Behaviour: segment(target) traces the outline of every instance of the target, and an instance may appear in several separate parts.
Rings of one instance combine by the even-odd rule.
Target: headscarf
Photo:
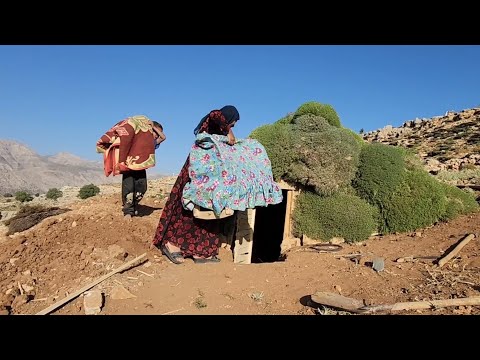
[[[229,105],[228,105],[221,108],[220,111],[224,117],[228,125],[232,124],[234,122],[239,120],[240,116],[238,111],[235,106]],[[202,118],[197,126],[194,130],[194,134],[197,135],[204,122],[207,120],[211,112],[210,112]]]

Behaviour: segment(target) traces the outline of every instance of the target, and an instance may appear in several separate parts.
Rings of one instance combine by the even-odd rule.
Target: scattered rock
[[[76,227],[77,226],[77,222],[75,221],[73,221],[71,225],[72,227]]]
[[[30,297],[29,295],[25,294],[17,296],[16,296],[11,305],[12,308],[15,309],[29,302],[31,298]]]
[[[334,238],[330,239],[330,243],[334,245],[338,245],[344,243],[345,243],[345,239],[341,237],[332,237]]]
[[[120,285],[117,285],[111,290],[110,297],[115,300],[119,300],[135,298],[137,297],[131,293],[124,287]]]
[[[125,251],[122,252],[117,254],[114,258],[122,261],[125,261],[129,254]]]
[[[374,258],[372,262],[372,267],[375,271],[380,272],[384,270],[384,259],[379,257],[375,258]]]
[[[85,314],[88,315],[96,315],[100,313],[103,305],[103,294],[98,290],[92,290],[84,293],[84,304]]]

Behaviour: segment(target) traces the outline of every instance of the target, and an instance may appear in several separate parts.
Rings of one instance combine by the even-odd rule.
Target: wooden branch
[[[480,296],[475,297],[461,298],[454,299],[438,300],[410,302],[396,303],[392,305],[386,305],[368,306],[361,309],[363,313],[371,313],[381,311],[391,311],[414,310],[427,309],[448,307],[453,306],[480,306]]]
[[[118,268],[92,282],[73,293],[63,299],[58,301],[52,305],[41,311],[35,314],[38,315],[46,315],[75,298],[96,285],[102,282],[108,278],[116,274],[127,270],[134,266],[139,265],[147,259],[141,260],[148,254],[144,253],[136,258],[124,264]]]
[[[438,267],[440,268],[443,266],[460,252],[461,249],[472,240],[475,236],[474,234],[470,234],[464,238],[453,250],[438,261]]]
[[[404,302],[392,304],[365,306],[363,301],[338,295],[334,293],[322,292],[317,292],[310,297],[316,303],[355,313],[367,314],[386,311],[391,312],[395,311],[440,308],[452,306],[480,306],[480,296],[473,297],[452,299],[411,302]]]
[[[311,295],[311,299],[316,303],[356,313],[360,312],[359,308],[360,309],[365,306],[364,302],[356,299],[346,297],[338,294],[327,292],[316,292],[315,294]]]

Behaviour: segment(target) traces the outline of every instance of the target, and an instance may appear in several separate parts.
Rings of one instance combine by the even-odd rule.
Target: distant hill
[[[42,156],[21,143],[9,140],[0,140],[0,194],[9,193],[13,193],[17,191],[24,190],[34,193],[37,192],[45,192],[54,187],[59,188],[66,186],[82,186],[89,183],[100,184],[114,183],[121,181],[121,177],[105,177],[103,170],[103,163],[100,161],[89,161],[68,153],[62,152],[52,156]]]
[[[474,108],[456,112],[448,112],[444,115],[431,118],[418,119],[407,121],[400,127],[394,127],[388,125],[381,129],[363,134],[363,138],[370,142],[378,142],[412,149],[419,155],[428,171],[432,174],[459,185],[464,184],[480,184],[480,108]]]

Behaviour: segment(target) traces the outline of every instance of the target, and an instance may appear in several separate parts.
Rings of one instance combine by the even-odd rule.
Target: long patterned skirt
[[[223,228],[225,219],[213,220],[202,220],[193,217],[193,212],[183,208],[181,200],[184,186],[190,181],[188,172],[189,164],[189,159],[188,157],[171,191],[169,198],[164,206],[154,238],[153,243],[157,247],[168,242],[180,248],[184,257],[189,257],[194,256],[207,258],[218,254],[218,250],[221,242],[220,233]]]

